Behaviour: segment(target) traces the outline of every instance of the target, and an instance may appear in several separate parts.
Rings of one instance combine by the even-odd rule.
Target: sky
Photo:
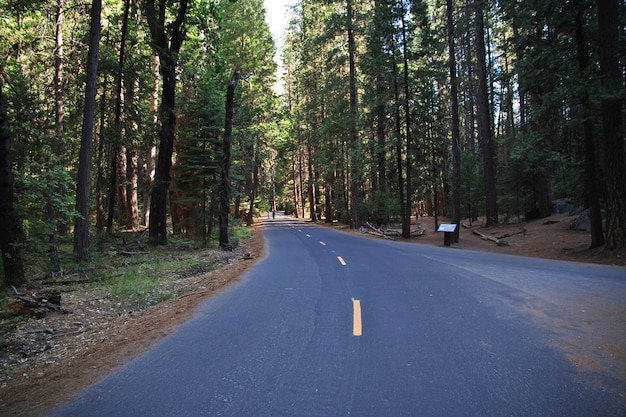
[[[264,0],[264,5],[266,12],[266,20],[270,28],[277,50],[276,56],[274,58],[279,67],[277,73],[277,82],[274,87],[275,91],[279,96],[282,92],[282,84],[280,80],[281,66],[280,58],[283,44],[283,34],[289,22],[289,6],[292,6],[296,4],[297,0]]]
[[[264,0],[264,3],[266,11],[266,19],[272,33],[276,45],[279,52],[282,48],[282,38],[289,21],[289,6],[295,5],[297,0]]]

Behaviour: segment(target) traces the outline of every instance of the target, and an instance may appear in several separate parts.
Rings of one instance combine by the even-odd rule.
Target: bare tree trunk
[[[57,144],[56,148],[56,153],[62,164],[64,159],[65,149],[63,138],[64,134],[63,79],[63,34],[62,30],[64,14],[64,0],[57,0],[56,29],[55,44],[55,73],[54,77],[55,97],[55,137]],[[57,225],[57,208],[54,203],[53,199],[50,195],[47,202],[49,226],[49,246],[51,267],[53,271],[57,271],[60,267],[60,262],[58,254],[58,246],[57,231],[64,235],[68,231],[63,218]],[[65,193],[65,187],[61,186],[60,192]]]
[[[357,133],[357,107],[356,62],[355,58],[356,54],[356,48],[354,34],[354,23],[353,0],[347,0],[348,38],[349,66],[349,110],[348,133],[351,153],[352,155],[350,167],[351,174],[350,178],[351,202],[350,225],[352,229],[356,229],[360,227],[360,173],[362,161],[360,159],[360,146]]]
[[[606,249],[616,249],[626,247],[626,191],[624,142],[623,127],[623,97],[619,93],[623,91],[622,72],[619,60],[619,0],[597,0],[600,52],[600,65],[604,92],[601,105],[602,133],[604,148],[604,164],[607,204]]]
[[[449,53],[449,63],[451,106],[451,127],[452,141],[451,145],[453,162],[452,163],[452,209],[451,222],[458,225],[452,238],[453,243],[458,243],[459,239],[459,234],[461,214],[461,158],[460,135],[460,128],[458,104],[458,84],[456,66],[454,25],[452,0],[446,0],[447,18],[448,49]]]
[[[585,149],[585,170],[584,177],[586,204],[589,210],[589,214],[591,230],[591,248],[604,246],[605,243],[602,223],[600,197],[600,186],[597,180],[594,136],[593,131],[593,123],[591,119],[591,106],[589,94],[582,86],[583,90],[581,99],[583,115],[583,130]],[[587,69],[589,65],[588,53],[585,44],[583,28],[583,12],[581,11],[576,14],[576,31],[577,53],[580,71],[584,73]]]
[[[219,192],[220,205],[219,216],[219,243],[220,247],[224,247],[229,244],[228,223],[228,218],[230,202],[230,167],[232,136],[232,120],[234,112],[234,94],[236,86],[240,76],[239,72],[236,71],[229,82],[226,95],[225,116],[225,126],[220,167],[221,169],[221,178]]]
[[[63,75],[64,67],[63,63],[64,55],[64,44],[62,31],[64,18],[64,9],[65,5],[64,0],[58,0],[57,9],[56,40],[55,67],[55,133],[58,145],[57,148],[57,154],[62,164],[65,163],[65,158],[66,148],[63,140],[65,132],[64,129],[64,82]],[[66,236],[68,232],[67,218],[62,215],[56,219],[58,221],[57,228],[58,234],[62,236]],[[63,184],[60,193],[67,194],[68,190]],[[55,209],[55,217],[59,216]]]
[[[316,193],[314,173],[313,160],[313,146],[311,143],[312,141],[309,136],[309,140],[307,142],[307,152],[308,162],[307,166],[308,172],[308,177],[307,190],[309,202],[310,218],[312,222],[317,222],[316,203]],[[314,130],[316,127],[314,124]]]
[[[127,206],[129,211],[129,227],[134,231],[138,230],[139,226],[138,199],[137,189],[138,191],[138,158],[136,150],[132,150],[126,155],[128,156],[127,165],[128,170],[127,173],[128,182],[127,187],[127,192],[126,192],[128,200]]]
[[[259,185],[259,166],[260,164],[258,158],[257,152],[255,152],[253,168],[252,188],[250,194],[250,206],[249,211],[247,215],[246,222],[247,226],[251,226],[253,222],[254,216],[254,205],[256,198]]]
[[[99,51],[101,10],[102,6],[101,0],[93,0],[91,14],[89,45],[87,64],[87,75],[85,89],[85,105],[81,138],[76,197],[76,210],[80,216],[76,217],[74,233],[74,257],[77,262],[90,261],[89,246],[89,207],[92,148],[96,98]]]
[[[492,124],[488,90],[489,91],[486,62],[483,1],[479,0],[474,0],[475,12],[477,60],[478,72],[478,121],[480,136],[480,145],[482,150],[484,182],[486,202],[485,211],[486,222],[485,226],[488,227],[499,223],[497,205],[497,190],[496,147],[491,128]]]
[[[406,148],[406,202],[404,210],[401,214],[402,220],[402,234],[403,238],[410,238],[410,229],[412,206],[412,160],[411,156],[412,152],[411,132],[410,101],[409,79],[408,68],[408,38],[404,10],[401,17],[402,31],[403,55],[404,97]]]
[[[406,203],[404,195],[404,183],[402,157],[402,141],[401,118],[399,102],[400,98],[398,79],[397,66],[395,63],[396,59],[394,51],[393,66],[394,87],[395,115],[396,156],[396,162],[398,178],[398,188],[400,211],[401,217],[405,212]]]
[[[301,213],[301,218],[305,218],[306,208],[306,201],[304,187],[304,176],[303,161],[304,157],[303,155],[302,148],[299,148],[298,156],[299,160],[298,159],[299,165],[299,171],[298,175],[299,179],[299,194]],[[272,199],[272,210],[275,206],[274,199]]]
[[[300,197],[299,190],[299,176],[296,169],[296,162],[297,154],[294,153],[292,156],[292,169],[293,191],[294,200],[293,198],[294,209],[294,217],[299,219],[299,211],[300,203],[299,195]],[[270,209],[271,211],[271,206]]]
[[[118,151],[116,161],[115,177],[117,177],[116,183],[115,200],[117,203],[119,227],[123,227],[128,228],[130,223],[129,214],[127,187],[128,181],[127,175],[128,167],[127,146],[121,143],[117,148]],[[124,130],[123,128],[120,135],[125,136]]]
[[[96,187],[96,231],[101,232],[105,230],[106,222],[104,211],[104,191],[105,186],[104,182],[104,141],[101,133],[98,138],[97,162]],[[101,109],[105,109],[107,87],[107,76],[104,74],[102,84],[101,105]],[[105,111],[101,111],[100,116],[99,131],[103,132],[105,127],[107,115]]]
[[[10,134],[5,103],[2,88],[2,83],[0,83],[0,251],[1,251],[5,282],[0,282],[0,288],[9,285],[19,286],[26,282],[24,274],[23,265],[18,243],[18,238],[19,224],[17,220],[17,214],[14,205],[14,187],[12,173],[11,150],[11,145]]]
[[[174,21],[166,24],[165,19],[166,13],[166,2],[160,2],[158,12],[155,7],[154,0],[145,0],[143,4],[151,35],[153,48],[159,57],[162,80],[162,91],[161,104],[159,112],[161,124],[159,150],[151,199],[149,233],[151,244],[167,245],[167,200],[171,169],[176,118],[175,111],[176,77],[177,58],[185,36],[182,26],[186,19],[188,0],[180,0],[178,7],[178,12]]]
[[[152,143],[148,146],[145,163],[145,174],[142,180],[143,182],[143,217],[142,221],[143,226],[148,226],[150,216],[151,194],[151,188],[154,181],[155,175],[156,149],[156,145]],[[150,111],[154,125],[156,126],[158,122],[158,86],[155,84],[153,92],[151,96],[150,105]],[[153,54],[153,72],[155,75],[155,79],[158,78],[158,57]]]

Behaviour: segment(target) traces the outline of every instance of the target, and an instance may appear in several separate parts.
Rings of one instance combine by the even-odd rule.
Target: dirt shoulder
[[[215,271],[185,279],[184,285],[189,289],[184,295],[139,311],[129,312],[118,311],[104,299],[67,296],[63,306],[74,313],[63,315],[49,315],[44,321],[32,319],[17,327],[20,335],[31,346],[39,346],[40,351],[24,356],[22,364],[13,372],[6,372],[0,383],[0,416],[40,416],[48,410],[71,400],[86,387],[94,384],[149,349],[170,333],[179,325],[192,317],[197,306],[230,284],[237,281],[245,271],[266,255],[262,225],[258,222],[254,227],[255,238],[246,240],[226,265]],[[461,228],[460,241],[452,246],[458,248],[563,260],[626,266],[626,250],[619,251],[589,250],[589,233],[572,231],[567,228],[572,217],[564,215],[555,216],[518,226],[502,226],[485,230],[476,225]],[[409,240],[414,243],[443,246],[443,234],[435,232],[435,219],[426,217],[414,226],[426,229],[426,234]],[[327,227],[372,238],[377,237],[336,224]],[[508,246],[499,246],[494,241],[483,239],[474,232],[508,241]],[[47,332],[47,329],[66,329],[62,332]]]
[[[564,214],[556,214],[547,218],[537,220],[518,225],[500,225],[489,228],[482,228],[480,219],[469,226],[466,220],[462,223],[466,226],[460,228],[460,234],[459,243],[452,244],[452,247],[464,249],[568,261],[613,265],[618,266],[626,266],[626,249],[609,251],[600,248],[589,250],[591,235],[587,232],[569,230],[569,223],[577,217]],[[443,233],[436,233],[435,221],[434,217],[423,217],[419,221],[413,220],[412,230],[420,228],[425,230],[425,234],[408,240],[410,243],[444,246],[444,238]],[[348,233],[359,234],[374,238],[381,238],[374,235],[367,234],[360,230],[350,230],[347,225],[336,224],[332,226],[325,225]],[[506,242],[499,245],[494,240],[486,240],[474,232]],[[449,223],[447,218],[439,218],[438,223]],[[361,229],[367,231],[367,226]]]

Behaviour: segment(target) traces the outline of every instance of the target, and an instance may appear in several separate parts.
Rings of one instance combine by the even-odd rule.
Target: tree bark
[[[593,123],[591,117],[591,106],[589,94],[585,88],[585,86],[581,86],[582,92],[581,101],[584,121],[583,124],[585,170],[584,175],[585,195],[586,199],[585,204],[589,210],[591,242],[590,247],[593,248],[604,246],[605,242],[602,222],[600,198],[600,186],[597,179],[595,151],[595,143],[593,131]],[[577,52],[579,67],[581,74],[588,70],[589,64],[588,54],[585,42],[583,28],[583,12],[579,11],[576,16],[576,34]]]
[[[405,16],[403,9],[401,18],[403,50],[403,66],[404,88],[405,131],[406,139],[406,202],[404,210],[401,214],[402,220],[402,234],[403,238],[410,238],[410,221],[412,209],[412,160],[411,156],[412,152],[411,135],[410,96],[408,66],[408,39]]]
[[[74,233],[74,257],[76,262],[90,261],[89,244],[89,210],[91,181],[92,153],[97,83],[100,33],[100,24],[102,4],[101,0],[93,0],[91,14],[89,46],[87,65],[87,75],[85,89],[85,99],[78,172],[76,196],[76,210],[80,216],[76,217]]]
[[[151,244],[162,245],[167,244],[167,198],[170,179],[176,118],[175,111],[176,79],[176,70],[179,52],[186,34],[182,27],[186,19],[188,0],[181,0],[178,5],[178,12],[174,21],[166,24],[166,5],[164,1],[159,1],[159,9],[157,13],[154,0],[146,0],[143,4],[151,35],[153,47],[159,58],[160,68],[162,79],[162,94],[159,112],[161,123],[159,149],[150,206],[149,236]]]
[[[451,222],[458,225],[452,237],[452,243],[458,243],[461,215],[461,157],[460,134],[460,127],[458,103],[458,84],[456,66],[454,25],[453,8],[452,0],[446,0],[449,61],[451,113],[452,156],[453,160],[452,165],[452,209]]]
[[[143,185],[143,216],[142,221],[144,226],[148,226],[149,224],[151,200],[151,188],[155,178],[156,160],[156,146],[153,142],[148,145],[147,150],[145,164],[145,173],[142,179]],[[158,122],[158,84],[155,83],[150,100],[150,112],[154,125],[156,126]],[[157,80],[159,71],[158,57],[153,54],[153,63],[152,70]]]
[[[57,144],[56,149],[56,153],[62,164],[64,161],[65,152],[64,137],[64,99],[63,76],[63,38],[64,0],[57,0],[56,26],[55,41],[55,67],[54,78],[55,100],[55,137]],[[60,265],[58,246],[57,231],[63,235],[67,234],[67,226],[64,219],[56,224],[58,215],[57,208],[54,203],[53,199],[50,195],[47,202],[49,226],[50,231],[49,236],[49,247],[51,267],[53,271],[59,271]],[[65,194],[66,188],[61,186],[60,192]]]
[[[254,216],[254,205],[257,195],[259,184],[259,176],[260,162],[258,158],[257,152],[255,152],[254,155],[253,169],[252,178],[252,186],[250,192],[250,206],[249,211],[246,218],[246,225],[251,226],[253,222]]]
[[[624,141],[623,130],[623,99],[621,95],[624,88],[619,59],[619,0],[597,0],[600,53],[600,63],[603,91],[601,107],[602,131],[602,137],[604,148],[604,168],[607,202],[606,249],[616,249],[626,247],[626,193]]]
[[[232,139],[232,121],[234,113],[234,94],[237,83],[240,77],[240,73],[236,70],[228,85],[226,97],[225,114],[225,126],[220,167],[221,169],[221,178],[219,190],[220,209],[219,216],[219,243],[220,247],[224,247],[229,244],[228,223],[228,218],[230,203],[230,166]]]
[[[398,178],[398,187],[399,205],[401,216],[405,213],[405,206],[406,204],[404,194],[404,183],[402,157],[402,132],[401,128],[400,97],[396,59],[394,47],[393,58],[393,67],[392,69],[394,81],[395,123],[396,149],[396,167]]]
[[[315,176],[313,162],[313,146],[311,136],[309,136],[309,140],[307,142],[307,149],[308,165],[307,163],[308,177],[307,191],[308,195],[310,215],[311,222],[316,222],[318,221],[316,209],[316,197]]]
[[[10,133],[5,103],[2,88],[2,75],[0,72],[0,251],[1,251],[5,282],[0,282],[0,288],[4,288],[4,284],[18,286],[26,282],[24,274],[23,265],[18,243],[18,239],[19,224],[17,220],[17,214],[14,205],[14,186],[12,174],[11,149]]]
[[[349,67],[349,121],[348,132],[351,154],[350,175],[350,194],[351,202],[350,225],[351,229],[358,229],[360,226],[360,168],[362,162],[360,159],[360,145],[358,141],[357,128],[357,106],[356,61],[356,47],[354,33],[354,21],[353,0],[347,0],[347,12]]]
[[[486,201],[485,212],[486,221],[485,226],[488,227],[499,223],[497,205],[497,176],[495,143],[492,132],[491,112],[489,103],[488,84],[486,60],[484,20],[483,4],[482,0],[474,0],[475,11],[476,45],[477,51],[478,89],[478,122],[480,137],[480,147],[482,152],[485,194]]]

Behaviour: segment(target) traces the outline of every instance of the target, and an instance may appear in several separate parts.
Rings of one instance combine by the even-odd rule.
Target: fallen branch
[[[370,228],[372,230],[369,230],[363,229],[364,232],[370,234],[380,237],[393,240],[393,238],[386,234],[383,230],[372,225],[368,222],[365,222],[366,226]]]
[[[498,246],[509,246],[509,245],[508,241],[500,239],[496,237],[490,236],[488,236],[482,233],[475,229],[471,231],[474,234],[480,236],[483,240],[487,240],[495,242]]]
[[[523,229],[519,231],[514,233],[509,233],[499,236],[498,235],[498,239],[502,239],[513,236],[520,234],[522,234],[526,233],[527,230],[525,229]]]
[[[132,256],[141,254],[145,254],[147,252],[141,251],[127,251],[123,250],[117,252],[118,255],[127,256]]]
[[[479,236],[484,240],[488,240],[492,241],[496,243],[499,243],[499,239],[495,237],[491,236],[488,236],[482,233],[475,229],[471,232],[474,232],[472,233]]]

